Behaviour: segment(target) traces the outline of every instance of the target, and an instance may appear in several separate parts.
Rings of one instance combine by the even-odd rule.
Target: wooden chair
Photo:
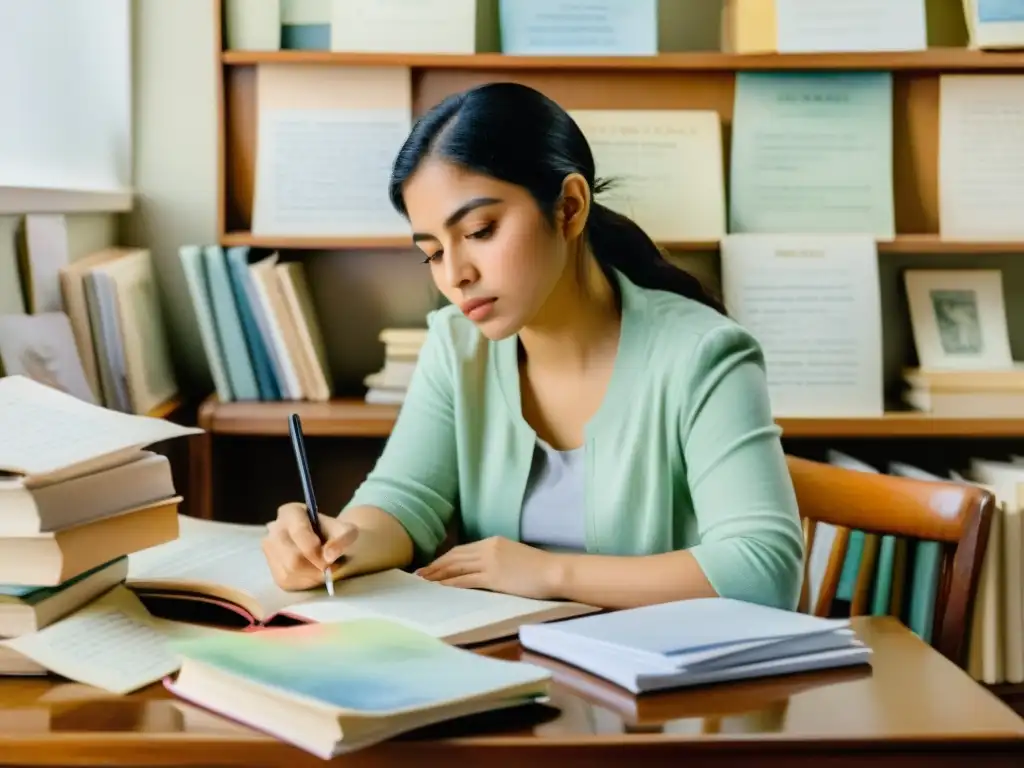
[[[995,503],[994,496],[983,488],[951,482],[934,482],[852,470],[787,455],[803,523],[806,552],[804,583],[799,610],[825,616],[831,611],[848,546],[851,530],[937,542],[943,545],[933,625],[933,646],[961,668],[966,668],[969,634],[981,568]],[[815,606],[809,606],[808,563],[817,523],[829,523],[838,529]],[[857,579],[859,585],[868,584],[874,573],[873,557],[862,558]],[[854,615],[866,612],[864,600],[854,600],[850,612]]]

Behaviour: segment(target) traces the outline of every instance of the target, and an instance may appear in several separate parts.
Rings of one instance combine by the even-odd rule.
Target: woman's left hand
[[[455,587],[484,589],[538,599],[555,599],[557,558],[551,553],[501,537],[491,537],[480,541],[455,547],[415,573],[426,579]]]

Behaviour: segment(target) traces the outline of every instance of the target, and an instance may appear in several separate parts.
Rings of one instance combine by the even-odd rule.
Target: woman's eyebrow
[[[487,205],[491,205],[502,202],[502,199],[491,197],[478,197],[470,200],[463,204],[447,217],[444,223],[446,229],[452,227],[473,210]],[[424,240],[436,240],[436,237],[428,233],[414,233],[412,238],[415,243]]]

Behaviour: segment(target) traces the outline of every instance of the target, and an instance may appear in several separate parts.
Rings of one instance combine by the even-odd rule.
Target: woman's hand
[[[492,537],[480,541],[455,547],[416,573],[423,578],[449,586],[484,589],[538,599],[553,599],[557,597],[559,565],[557,555],[501,537]]]
[[[310,526],[305,506],[300,503],[289,503],[279,507],[277,518],[268,525],[268,532],[262,542],[262,548],[275,581],[281,588],[289,591],[309,589],[324,585],[324,571],[339,559],[358,537],[359,529],[353,525],[329,516],[319,515],[319,524],[327,542],[322,544]]]

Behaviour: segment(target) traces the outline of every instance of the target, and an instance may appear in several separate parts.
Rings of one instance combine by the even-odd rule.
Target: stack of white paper
[[[674,602],[573,619],[554,624],[521,626],[519,635],[522,647],[578,667],[636,693],[687,686],[854,665],[867,662],[872,650],[856,639],[847,619],[826,619],[724,598],[712,598]]]

